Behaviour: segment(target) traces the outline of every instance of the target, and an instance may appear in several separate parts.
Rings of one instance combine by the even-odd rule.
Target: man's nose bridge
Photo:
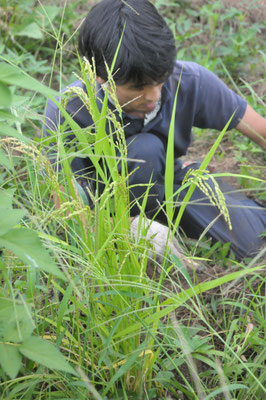
[[[144,94],[144,96],[145,100],[152,101],[154,102],[158,100],[160,95],[161,87],[160,85],[155,85],[157,86],[149,86],[146,90]]]

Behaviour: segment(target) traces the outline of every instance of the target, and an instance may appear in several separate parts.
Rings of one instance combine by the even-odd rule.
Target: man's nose
[[[162,85],[160,84],[161,85],[148,86],[145,91],[144,94],[144,99],[149,102],[157,102],[160,96],[161,90]]]

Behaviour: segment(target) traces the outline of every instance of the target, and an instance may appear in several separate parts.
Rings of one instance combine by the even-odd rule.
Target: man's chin
[[[154,110],[155,106],[155,105],[151,106],[144,106],[137,108],[139,109],[124,110],[128,113],[142,113],[146,114],[152,112]]]
[[[147,113],[152,112],[155,108],[156,107],[156,103],[151,103],[149,104],[148,104],[144,106],[146,114]]]

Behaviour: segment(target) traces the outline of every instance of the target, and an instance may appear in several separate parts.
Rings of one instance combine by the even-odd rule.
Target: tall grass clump
[[[149,244],[141,234],[137,242],[132,240],[130,232],[130,209],[126,151],[123,129],[107,106],[107,92],[100,112],[96,104],[96,80],[94,67],[85,62],[81,64],[82,78],[86,85],[87,93],[81,92],[76,88],[66,91],[58,105],[65,120],[50,140],[56,142],[62,169],[56,172],[46,159],[47,144],[45,140],[43,151],[13,128],[13,137],[4,137],[2,141],[6,171],[1,193],[4,228],[1,232],[0,243],[4,250],[1,262],[2,286],[1,293],[1,365],[3,398],[33,398],[37,396],[53,399],[64,396],[68,398],[129,398],[165,398],[168,392],[177,396],[181,391],[189,398],[202,398],[216,393],[239,391],[244,393],[249,387],[240,383],[229,384],[225,372],[216,359],[236,358],[254,385],[254,368],[247,368],[237,352],[222,335],[214,330],[211,312],[204,303],[203,293],[247,274],[254,274],[261,266],[240,267],[235,271],[201,284],[194,273],[194,278],[180,268],[180,260],[166,258],[162,266],[157,266],[154,260],[154,274],[147,274]],[[100,193],[92,194],[93,207],[89,207],[81,198],[70,168],[71,161],[76,155],[90,157],[96,170],[96,183],[105,189]],[[88,106],[94,121],[93,128],[81,129],[65,111],[65,103],[72,95],[81,97]],[[207,381],[199,375],[195,359],[208,365]],[[65,132],[70,130],[75,133],[75,143],[65,145]],[[215,339],[224,344],[224,351],[214,349]],[[56,209],[51,201],[55,193],[61,201]],[[144,217],[145,198],[150,190],[148,186],[140,211]],[[263,390],[260,378],[256,378],[256,390]],[[32,84],[31,78],[25,76],[24,87]],[[112,131],[107,136],[106,123]],[[110,73],[109,86],[114,86]],[[190,323],[197,319],[196,327]]]

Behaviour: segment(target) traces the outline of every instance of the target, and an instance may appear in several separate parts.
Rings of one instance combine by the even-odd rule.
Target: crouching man
[[[105,62],[110,68],[122,34],[123,37],[116,61],[113,75],[116,85],[116,96],[122,108],[122,123],[125,128],[125,138],[127,143],[129,180],[131,200],[138,199],[140,203],[146,186],[149,182],[153,183],[146,206],[147,215],[152,216],[165,199],[165,171],[167,142],[175,95],[180,80],[175,117],[174,146],[175,157],[174,174],[174,193],[180,187],[189,167],[184,166],[180,157],[185,154],[191,141],[191,132],[193,127],[222,130],[233,115],[228,130],[235,128],[266,150],[266,120],[256,113],[243,98],[234,93],[215,75],[198,64],[191,62],[176,61],[176,49],[173,34],[152,3],[147,0],[102,0],[91,9],[81,27],[79,37],[79,51],[90,63],[94,57],[96,67],[99,108],[106,92],[105,85],[108,79]],[[181,220],[181,226],[188,237],[197,238],[209,227],[207,233],[214,241],[231,242],[231,249],[239,259],[255,254],[264,245],[261,235],[266,228],[266,211],[255,202],[245,197],[236,197],[230,193],[224,194],[232,225],[230,230],[220,213],[200,189],[196,188]],[[75,97],[68,102],[67,111],[81,128],[92,126],[93,122],[88,110],[79,98]],[[75,158],[72,163],[72,171],[78,176],[83,176],[83,185],[90,185],[90,191],[94,188],[92,164],[89,158]],[[60,117],[58,108],[50,101],[46,113],[46,135],[57,128]],[[182,202],[187,190],[182,190],[177,202]],[[76,81],[73,85],[86,89],[82,81]],[[132,216],[138,214],[138,206],[131,209]],[[115,111],[113,101],[109,97],[109,108]],[[135,160],[145,160],[144,164]],[[191,168],[197,168],[196,164]]]

